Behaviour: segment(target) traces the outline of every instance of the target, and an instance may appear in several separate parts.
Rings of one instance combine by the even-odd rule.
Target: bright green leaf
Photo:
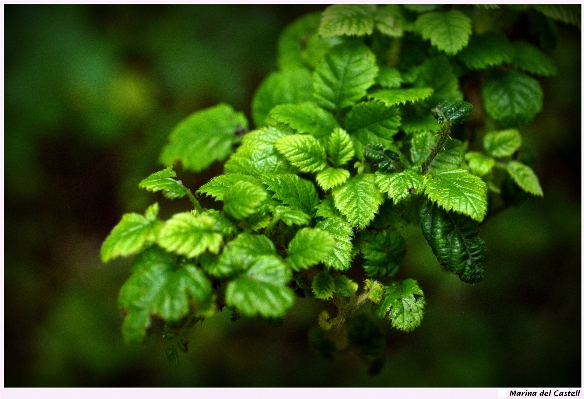
[[[385,291],[385,287],[380,282],[368,279],[366,279],[365,284],[368,294],[369,299],[374,303],[378,304],[381,300]]]
[[[352,226],[362,229],[366,227],[374,217],[378,209],[379,205],[383,202],[383,198],[376,185],[373,174],[365,174],[355,176],[342,186],[335,188],[332,193],[335,206],[347,219]]]
[[[197,190],[197,193],[202,193],[211,196],[220,201],[222,201],[226,192],[236,183],[243,181],[255,184],[260,186],[261,181],[253,176],[239,173],[233,173],[229,174],[225,174],[217,176],[212,179]]]
[[[328,142],[327,150],[331,163],[336,167],[343,165],[352,159],[354,155],[354,148],[350,137],[346,131],[342,128],[338,128],[333,130],[332,134],[330,136]]]
[[[298,209],[309,215],[313,215],[318,204],[318,195],[313,183],[296,175],[290,174],[281,174],[279,175],[266,175],[262,177],[263,182],[268,186],[268,189],[274,193],[273,197],[279,200],[283,203],[293,208]]]
[[[420,325],[423,317],[426,302],[422,291],[415,280],[409,278],[398,283],[394,283],[385,287],[385,293],[379,304],[373,306],[373,313],[380,318],[385,318],[391,321],[392,327],[406,332],[410,332]]]
[[[333,130],[339,127],[339,124],[331,113],[311,103],[304,103],[300,104],[285,104],[276,106],[271,110],[266,119],[266,124],[283,123],[298,131],[298,133],[307,133],[312,135],[324,144],[326,140]]]
[[[274,144],[276,148],[292,165],[296,167],[302,172],[310,173],[311,172],[318,172],[326,167],[326,154],[325,149],[314,136],[297,134],[283,137],[277,140]]]
[[[352,295],[356,293],[359,287],[357,283],[353,281],[344,275],[334,275],[335,285],[335,292],[339,293],[342,296],[347,297]]]
[[[335,239],[331,234],[324,230],[317,228],[304,228],[299,230],[290,242],[288,246],[288,256],[286,260],[293,270],[299,270],[308,268],[322,261],[322,259],[331,253],[335,245]]]
[[[484,176],[488,174],[492,169],[495,164],[494,158],[490,157],[479,152],[474,152],[473,151],[465,153],[465,159],[467,160],[470,171],[475,175],[480,176]]]
[[[415,102],[423,100],[430,97],[435,91],[429,87],[416,87],[418,88],[394,89],[384,89],[376,91],[370,94],[368,98],[379,100],[389,107],[400,104],[406,104],[406,102]]]
[[[162,227],[157,238],[157,242],[160,246],[169,251],[192,258],[198,256],[206,251],[216,254],[219,252],[222,241],[222,234],[217,231],[215,218],[206,213],[194,215],[191,212],[175,213],[172,218],[166,221]]]
[[[187,188],[183,185],[181,181],[173,179],[176,175],[171,166],[161,171],[152,174],[147,178],[143,180],[139,183],[139,187],[152,192],[163,191],[163,195],[167,198],[171,199],[176,198],[181,198],[187,194]]]
[[[275,214],[277,214],[281,220],[289,226],[296,225],[300,226],[307,225],[311,222],[311,216],[298,209],[293,209],[288,207],[282,206],[278,206],[275,210]]]
[[[242,219],[257,212],[259,207],[263,205],[268,198],[267,192],[260,186],[247,181],[239,181],[232,186],[225,192],[223,200],[224,202],[224,209],[228,214],[237,219]]]
[[[379,73],[376,79],[376,83],[382,87],[386,89],[392,89],[399,88],[403,81],[401,74],[398,69],[380,66]]]
[[[415,22],[415,28],[422,36],[426,40],[430,40],[432,44],[442,51],[449,55],[454,55],[467,45],[470,36],[472,32],[471,27],[471,19],[457,9],[445,12],[430,12],[420,15]]]
[[[396,204],[413,194],[418,194],[424,191],[424,180],[417,170],[413,169],[408,169],[400,173],[389,174],[379,173],[375,173],[375,181],[382,193],[387,193],[388,197],[393,200],[393,203]]]
[[[513,155],[522,145],[522,139],[521,135],[517,129],[509,129],[501,131],[487,133],[484,138],[483,143],[485,150],[494,157],[505,157]]]
[[[532,169],[528,166],[521,163],[517,161],[510,161],[507,166],[507,170],[509,174],[519,187],[525,191],[531,194],[538,196],[543,196],[543,191],[541,187],[538,179],[536,175]]]
[[[215,262],[210,262],[202,266],[206,272],[216,277],[228,277],[233,276],[246,270],[250,267],[257,257],[264,255],[272,255],[276,253],[274,244],[265,236],[246,233],[242,233],[226,244],[221,254]]]
[[[324,257],[322,261],[327,267],[341,271],[347,270],[350,268],[353,255],[353,242],[352,244],[353,231],[350,225],[345,220],[340,217],[332,216],[318,222],[315,227],[329,232],[334,238],[336,242],[332,252]]]
[[[326,8],[323,12],[320,26],[318,31],[321,36],[326,37],[344,35],[354,35],[358,36],[369,35],[373,32],[374,21],[373,17],[377,6],[368,4],[358,4],[356,5],[333,5]]]
[[[345,183],[350,177],[350,173],[348,170],[340,168],[327,168],[320,172],[316,176],[316,180],[318,184],[323,190],[328,191],[328,190],[341,185]]]
[[[385,35],[392,37],[402,37],[404,32],[404,18],[399,5],[393,4],[385,5],[379,7],[375,15],[375,28]]]

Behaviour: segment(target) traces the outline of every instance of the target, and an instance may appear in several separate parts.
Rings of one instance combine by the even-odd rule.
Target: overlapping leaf
[[[422,291],[415,280],[407,278],[399,283],[394,283],[385,287],[385,293],[379,304],[373,306],[373,313],[378,317],[390,320],[394,328],[407,332],[411,331],[420,325],[424,314],[424,310],[426,302]]]
[[[257,178],[250,175],[239,173],[233,173],[229,174],[225,174],[217,176],[212,179],[197,190],[197,193],[202,193],[213,197],[218,200],[222,201],[225,194],[233,185],[241,181],[243,181],[255,184],[260,185],[261,181]]]
[[[318,203],[318,195],[313,183],[296,175],[290,174],[269,175],[269,174],[262,177],[263,182],[268,186],[268,189],[274,193],[273,197],[279,200],[284,204],[296,209],[300,210],[309,215],[314,215],[315,208]]]
[[[298,168],[300,172],[318,172],[326,167],[326,154],[325,149],[314,136],[297,134],[283,137],[277,140],[274,145],[279,152],[294,166]]]
[[[175,213],[173,217],[165,222],[160,231],[156,242],[163,248],[171,252],[193,258],[207,251],[214,254],[218,253],[223,240],[221,232],[217,231],[216,225],[217,221],[214,217],[207,213],[199,214],[195,215],[191,212]]]
[[[331,234],[324,230],[317,228],[304,228],[299,230],[290,242],[288,246],[288,255],[286,260],[293,270],[297,270],[305,269],[322,261],[324,257],[328,256],[332,252],[335,245],[335,239]]]
[[[513,47],[505,35],[499,32],[488,32],[481,35],[474,35],[470,40],[469,45],[458,54],[459,59],[470,69],[483,69],[489,67],[496,66],[511,62],[514,52]]]
[[[539,196],[543,196],[543,191],[541,187],[538,179],[533,170],[529,166],[525,165],[520,162],[516,161],[510,161],[507,166],[507,170],[509,174],[519,187],[530,194]]]
[[[380,205],[384,200],[375,183],[374,175],[370,174],[364,174],[355,176],[342,186],[335,188],[332,193],[335,206],[347,219],[352,226],[362,229],[366,227],[374,217]]]
[[[239,181],[234,184],[225,192],[223,200],[224,202],[224,209],[228,214],[237,219],[242,219],[257,212],[260,207],[265,203],[268,198],[268,195],[264,188],[259,185],[246,181]]]
[[[323,299],[328,299],[332,297],[334,293],[335,289],[335,282],[333,277],[327,271],[322,271],[317,274],[314,278],[312,282],[312,290],[316,298]]]
[[[378,90],[370,94],[369,98],[378,100],[382,102],[388,107],[401,104],[405,104],[408,102],[412,103],[423,100],[430,97],[435,91],[429,87],[415,87],[417,88],[395,89],[386,89]]]
[[[333,5],[326,8],[322,14],[320,26],[318,31],[321,36],[326,37],[344,35],[354,35],[358,36],[369,35],[373,32],[374,21],[374,17],[376,10],[376,6],[368,4],[360,4],[356,5]]]
[[[350,137],[346,131],[342,128],[338,128],[333,130],[333,131],[329,138],[327,148],[328,157],[335,168],[346,164],[354,155],[354,148]]]
[[[328,232],[334,237],[335,241],[334,247],[331,253],[323,257],[322,262],[328,267],[336,270],[343,271],[350,268],[353,255],[353,242],[352,244],[353,231],[350,225],[340,217],[332,216],[318,222],[315,227]]]
[[[470,171],[474,174],[478,176],[484,176],[488,174],[492,169],[495,164],[494,158],[488,156],[481,153],[472,151],[465,154],[465,158],[467,161]]]
[[[320,172],[316,176],[316,180],[318,184],[322,189],[326,191],[343,184],[348,180],[350,176],[350,172],[348,170],[341,168],[327,168]]]
[[[529,43],[524,41],[518,41],[513,43],[513,56],[511,60],[511,64],[529,73],[546,77],[551,76],[556,76],[558,71],[556,66],[551,58],[536,47]]]
[[[382,193],[387,193],[389,198],[393,199],[393,203],[396,204],[413,194],[418,194],[424,191],[424,180],[417,170],[412,169],[408,169],[402,172],[393,174],[375,173],[375,181]]]
[[[340,126],[331,113],[311,103],[303,103],[301,104],[285,104],[276,106],[271,110],[266,119],[266,124],[281,123],[285,124],[301,133],[308,133],[318,139],[324,144],[326,140],[333,130]]]
[[[405,21],[400,6],[395,4],[390,4],[388,5],[379,6],[379,7],[375,15],[375,28],[385,35],[392,37],[403,37]]]
[[[457,10],[443,12],[439,11],[425,13],[419,16],[415,23],[415,29],[421,34],[424,39],[430,40],[432,44],[442,51],[449,55],[454,55],[467,45],[470,36],[472,32],[471,27],[471,19],[461,12]]]
[[[187,189],[180,180],[173,179],[177,176],[171,166],[161,171],[151,174],[148,178],[144,179],[139,183],[139,187],[152,192],[162,191],[164,196],[170,199],[184,197],[187,193]]]
[[[363,265],[364,270],[368,277],[380,279],[389,276],[393,277],[397,273],[398,269],[405,257],[405,241],[402,235],[396,230],[385,230],[377,231],[371,230],[362,233],[359,242],[359,248],[366,261]]]

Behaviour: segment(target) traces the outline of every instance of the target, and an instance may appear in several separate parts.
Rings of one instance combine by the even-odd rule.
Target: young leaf
[[[465,154],[465,159],[467,160],[470,171],[475,175],[480,176],[484,176],[488,174],[492,169],[495,164],[494,158],[490,157],[478,152],[471,151]]]
[[[405,257],[405,240],[398,231],[393,230],[369,231],[362,232],[359,244],[359,248],[366,261],[363,265],[364,270],[368,277],[373,278],[381,279],[388,276],[393,277],[397,273],[398,269]]]
[[[207,213],[194,215],[190,212],[184,212],[173,215],[173,217],[165,222],[160,231],[156,242],[163,248],[171,252],[192,258],[198,256],[206,251],[216,254],[218,253],[223,239],[221,233],[216,231],[216,219]]]
[[[484,137],[483,142],[483,146],[488,153],[494,157],[504,157],[513,155],[522,145],[522,137],[517,129],[510,129],[506,130],[487,133]]]
[[[378,304],[381,300],[385,291],[385,287],[380,282],[368,279],[365,280],[365,285],[368,293],[368,297],[373,303]]]
[[[262,177],[263,182],[268,186],[268,189],[274,193],[273,197],[279,200],[284,204],[296,209],[300,210],[309,215],[314,215],[315,208],[318,203],[318,195],[313,183],[296,175],[290,174],[286,174],[274,175],[270,174]]]
[[[334,275],[335,285],[335,292],[339,293],[340,296],[348,297],[356,293],[359,287],[357,283],[351,280],[347,276],[341,274],[341,275]]]
[[[373,306],[372,310],[375,315],[381,318],[391,319],[392,327],[406,332],[410,332],[420,325],[422,320],[426,302],[422,291],[415,280],[409,278],[398,283],[394,283],[385,287],[385,293],[379,304]]]
[[[322,143],[326,143],[326,139],[334,129],[340,126],[332,114],[312,103],[303,103],[301,104],[285,104],[276,106],[271,110],[266,119],[266,124],[282,123],[287,125],[301,133],[306,133],[310,134],[316,138]]]
[[[430,87],[415,87],[417,88],[397,89],[384,89],[378,90],[370,94],[368,98],[379,100],[389,107],[400,104],[405,104],[408,102],[417,102],[429,98],[435,91]]]
[[[297,232],[295,236],[290,242],[288,246],[288,256],[286,260],[293,270],[299,270],[308,268],[322,261],[324,257],[331,253],[335,245],[335,239],[331,234],[324,230],[316,228],[303,228]]]
[[[543,196],[543,192],[537,177],[531,168],[517,161],[510,161],[507,166],[507,170],[509,174],[519,187],[525,191],[533,195],[539,196]]]
[[[235,112],[230,105],[221,104],[208,109],[196,112],[178,124],[170,135],[170,142],[163,149],[160,160],[164,165],[171,166],[175,161],[180,161],[184,169],[198,172],[207,168],[215,161],[223,161],[231,152],[232,143],[236,140],[235,132],[239,129],[247,129],[248,123],[243,113]]]
[[[327,109],[336,111],[353,105],[359,100],[366,95],[367,89],[374,84],[378,69],[374,55],[369,48],[362,44],[352,43],[347,43],[335,47],[328,53],[317,67],[313,76],[314,98],[318,104]]]
[[[145,334],[145,330],[150,324],[149,315],[157,315],[168,321],[177,321],[188,314],[191,310],[191,304],[193,300],[199,303],[210,302],[212,291],[211,285],[202,272],[192,264],[177,266],[175,257],[156,247],[152,247],[138,257],[131,276],[122,287],[119,296],[119,305],[127,314],[123,331],[125,340],[131,342],[141,340]]]
[[[261,185],[261,181],[253,176],[239,173],[233,173],[216,176],[197,190],[197,193],[202,193],[213,197],[217,200],[222,201],[226,192],[236,183],[243,181],[259,185]]]
[[[268,194],[263,187],[247,181],[239,181],[233,185],[225,192],[223,200],[224,202],[224,210],[233,217],[240,220],[257,212],[259,207],[263,205],[268,198]]]
[[[503,33],[494,31],[479,35],[473,35],[467,47],[462,50],[458,55],[459,58],[468,68],[477,70],[500,65],[511,62],[513,54],[513,47],[507,38]]]
[[[486,255],[485,242],[478,237],[478,222],[462,215],[447,212],[426,200],[420,209],[420,220],[423,234],[440,264],[449,271],[457,274],[462,281],[468,283],[479,283],[483,277],[483,262]]]
[[[115,226],[102,245],[100,253],[102,262],[107,262],[112,259],[122,256],[127,256],[136,254],[140,252],[155,241],[157,233],[160,227],[160,223],[155,220],[158,213],[158,204],[156,203],[147,208],[146,217],[136,213],[132,213],[124,214],[120,222]]]
[[[343,184],[348,180],[350,176],[350,172],[348,170],[340,168],[327,168],[320,172],[316,176],[316,180],[318,184],[323,190],[328,191],[328,190]]]
[[[143,180],[139,183],[139,187],[152,192],[163,191],[163,195],[168,199],[181,198],[187,194],[187,188],[179,181],[172,178],[177,176],[176,175],[171,166],[161,171],[152,174],[147,178]]]
[[[434,172],[424,175],[425,185],[425,192],[430,200],[434,201],[448,211],[452,210],[466,215],[479,222],[483,220],[487,211],[487,187],[484,181],[480,178],[462,169],[451,169]]]
[[[344,35],[354,35],[358,36],[369,35],[373,32],[374,21],[373,17],[377,6],[368,4],[359,4],[357,5],[333,5],[326,8],[323,12],[320,26],[318,31],[321,36],[326,37]]]
[[[342,186],[334,189],[332,193],[335,206],[347,219],[352,226],[362,229],[366,227],[374,217],[378,209],[379,205],[383,202],[383,198],[376,185],[373,174],[365,174],[355,176]]]
[[[510,63],[514,66],[519,68],[529,73],[546,77],[557,75],[557,68],[552,59],[536,47],[529,43],[524,41],[518,41],[513,43],[513,56]]]
[[[354,154],[353,144],[350,137],[344,129],[340,128],[335,128],[329,138],[328,142],[327,151],[331,162],[333,166],[338,167],[350,161]]]
[[[314,278],[312,284],[312,290],[316,298],[321,299],[329,299],[332,297],[335,290],[335,282],[333,277],[329,273],[325,271],[320,271]]]
[[[318,222],[315,227],[328,232],[333,236],[336,242],[334,247],[331,253],[323,257],[322,262],[329,268],[341,271],[347,270],[350,268],[353,255],[353,246],[352,242],[353,232],[351,227],[345,220],[340,217],[332,216],[334,217],[328,217],[323,220]]]
[[[302,172],[310,173],[311,172],[318,172],[326,167],[326,155],[324,147],[313,136],[296,134],[283,137],[277,140],[274,144],[276,148],[292,165],[296,167]]]
[[[432,44],[442,51],[449,55],[454,55],[467,45],[470,36],[472,32],[471,27],[471,19],[457,9],[445,12],[430,12],[420,15],[415,22],[415,28],[422,36],[426,40],[430,40]]]
[[[418,194],[424,191],[424,180],[417,170],[413,169],[408,169],[400,173],[389,174],[379,173],[375,173],[375,181],[382,193],[387,193],[388,197],[393,200],[393,203],[396,204],[413,194]]]
[[[485,109],[488,115],[505,126],[511,127],[515,127],[523,125],[533,120],[536,115],[542,110],[543,104],[543,91],[538,81],[531,77],[522,73],[515,71],[504,71],[497,78],[487,81],[483,87],[482,93]]]
[[[400,72],[396,69],[383,66],[380,66],[379,72],[376,81],[377,84],[386,89],[392,89],[399,88],[401,85],[403,80]]]
[[[275,255],[263,255],[256,257],[244,274],[228,283],[225,293],[225,301],[227,305],[236,309],[245,316],[252,317],[259,315],[266,318],[271,317],[283,317],[288,309],[294,304],[294,292],[286,286],[292,277],[290,269]]]
[[[246,233],[240,233],[237,237],[226,244],[220,256],[216,262],[210,262],[203,265],[205,271],[215,277],[230,277],[248,269],[257,257],[264,255],[275,255],[276,252],[274,244],[265,236]]]

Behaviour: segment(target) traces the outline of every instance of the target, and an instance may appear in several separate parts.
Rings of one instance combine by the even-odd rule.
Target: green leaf
[[[373,306],[373,313],[380,318],[386,318],[391,321],[393,328],[407,332],[411,331],[420,325],[423,317],[426,302],[422,291],[415,280],[409,278],[398,283],[394,283],[385,287],[385,293],[380,303]]]
[[[408,135],[413,135],[417,133],[425,132],[434,133],[440,131],[441,127],[436,120],[431,114],[425,114],[422,118],[415,115],[410,115],[406,114],[402,116],[402,125],[401,129]]]
[[[533,6],[533,8],[550,18],[556,20],[569,24],[573,25],[579,28],[581,27],[581,6],[577,4],[538,4]]]
[[[302,67],[307,67],[306,58],[306,45],[307,39],[313,36],[318,36],[317,31],[320,24],[321,14],[319,11],[302,16],[283,29],[278,41],[278,66],[280,70]]]
[[[136,254],[140,252],[155,241],[157,233],[160,227],[160,222],[155,221],[159,208],[156,202],[146,210],[146,217],[139,214],[133,213],[124,214],[120,222],[115,226],[107,237],[102,245],[100,253],[101,259],[104,263],[121,256],[127,256]]]
[[[451,139],[446,142],[443,148],[436,156],[430,165],[429,170],[435,172],[442,170],[455,169],[459,168],[464,158],[464,154],[466,150],[466,145],[458,139]],[[436,146],[439,140],[439,136],[433,134],[428,132],[423,132],[415,135],[412,139],[410,151],[413,164],[418,164],[425,160],[430,153]]]
[[[430,12],[420,15],[415,22],[415,28],[422,36],[426,40],[430,40],[433,46],[449,55],[454,55],[467,45],[470,36],[472,32],[471,27],[471,19],[457,9],[445,12]]]
[[[353,255],[353,242],[352,244],[353,231],[350,225],[340,217],[332,216],[318,222],[315,227],[328,232],[333,236],[336,242],[334,247],[331,253],[323,257],[322,262],[329,268],[341,271],[347,270],[350,268]]]
[[[252,102],[252,115],[255,125],[259,127],[264,125],[264,121],[271,109],[280,104],[292,104],[305,102],[312,100],[312,74],[307,68],[291,68],[285,70],[273,73],[264,80],[256,92]]]
[[[253,131],[247,134],[243,137],[242,144],[232,156],[228,160],[224,166],[225,173],[240,173],[253,175],[259,177],[269,174],[276,173],[287,173],[296,172],[296,169],[275,149],[274,144],[277,140],[288,134],[272,127],[265,127],[258,130]]]
[[[317,273],[312,282],[312,290],[316,298],[321,299],[331,299],[335,290],[335,282],[333,277],[326,270],[321,272]]]
[[[367,230],[362,233],[359,242],[359,248],[366,261],[363,265],[366,275],[371,278],[381,279],[388,276],[394,277],[405,257],[405,240],[399,232],[394,230],[383,230],[379,231],[371,230]]]
[[[225,301],[228,306],[235,308],[242,314],[249,317],[259,315],[266,318],[273,317],[283,317],[288,309],[294,305],[294,292],[286,286],[291,279],[292,274],[289,268],[275,255],[263,255],[255,258],[247,271],[242,275],[228,283],[225,293]]]
[[[415,88],[427,89],[429,87],[433,89],[433,95],[427,102],[430,106],[438,104],[441,102],[452,101],[459,101],[463,100],[463,95],[459,85],[459,79],[449,58],[445,55],[441,54],[430,58],[425,61],[419,66],[413,69],[417,74],[415,82]]]
[[[388,197],[393,200],[393,203],[396,204],[413,194],[418,194],[422,192],[424,188],[424,180],[417,170],[413,169],[408,169],[400,173],[389,174],[379,173],[375,173],[375,181],[382,193],[387,193]]]
[[[327,109],[336,111],[353,105],[367,94],[367,89],[374,84],[378,69],[375,56],[365,45],[357,43],[348,43],[333,47],[317,67],[313,76],[314,98],[318,104]]]
[[[447,211],[452,210],[466,215],[479,222],[483,220],[487,211],[487,187],[484,181],[480,178],[469,173],[465,170],[461,169],[452,169],[428,173],[424,175],[425,185],[425,192],[429,199],[436,202]]]
[[[465,153],[465,159],[467,160],[470,171],[475,175],[480,176],[484,176],[491,172],[492,169],[495,164],[495,160],[493,158],[483,154],[479,152],[471,152],[473,151]]]
[[[311,216],[300,210],[282,206],[278,206],[275,210],[275,214],[277,214],[281,220],[289,226],[296,225],[300,226],[307,225],[311,222]]]
[[[473,35],[467,47],[462,50],[458,55],[459,59],[470,69],[478,70],[501,65],[505,63],[510,63],[513,56],[513,47],[505,35],[500,32],[488,32],[481,35]]]
[[[257,257],[264,255],[275,255],[276,252],[274,244],[265,235],[255,235],[247,233],[242,233],[226,244],[220,256],[216,262],[210,262],[203,267],[205,271],[215,277],[232,277],[250,268]]]
[[[222,234],[216,230],[216,219],[207,213],[194,215],[191,212],[175,213],[172,218],[166,221],[162,227],[157,238],[157,242],[162,248],[180,255],[184,255],[190,258],[196,257],[207,251],[216,254],[219,252],[222,241]]]
[[[374,217],[378,209],[379,205],[383,202],[383,198],[376,185],[373,174],[365,174],[355,176],[342,186],[334,189],[332,193],[335,206],[347,219],[352,226],[362,229],[366,227]]]
[[[276,148],[292,165],[296,167],[302,172],[310,173],[320,171],[326,167],[326,155],[325,148],[313,136],[296,134],[283,137],[277,140],[274,144]]]
[[[298,133],[307,133],[312,135],[324,144],[331,133],[334,129],[340,126],[332,114],[312,103],[303,103],[301,104],[290,104],[278,105],[271,110],[266,119],[266,124],[283,123],[298,131]]]
[[[373,31],[374,21],[373,17],[377,6],[368,4],[359,4],[357,5],[333,5],[326,8],[323,12],[320,26],[318,31],[321,36],[326,37],[344,35],[354,35],[358,36],[371,35]]]
[[[517,129],[510,129],[506,130],[487,133],[483,140],[483,144],[486,151],[491,155],[495,157],[504,157],[513,155],[522,145],[522,137]]]
[[[269,174],[262,177],[263,182],[268,186],[268,189],[274,193],[273,197],[279,200],[284,204],[296,209],[300,210],[309,215],[313,215],[318,204],[318,195],[313,183],[305,179],[300,178],[298,175],[288,174],[273,175]]]
[[[348,180],[350,176],[350,172],[348,170],[340,168],[327,168],[320,172],[316,176],[316,180],[318,184],[323,190],[328,191],[328,190],[343,184]]]
[[[152,192],[163,191],[163,195],[168,199],[180,198],[186,195],[188,190],[182,183],[181,181],[173,179],[176,175],[171,166],[161,171],[152,174],[147,178],[143,180],[139,183],[139,187]]]
[[[375,16],[375,27],[382,33],[391,37],[402,37],[404,32],[404,18],[399,5],[393,4],[385,5],[379,7]]]
[[[363,160],[363,150],[367,144],[382,144],[385,148],[392,144],[392,136],[398,133],[400,124],[400,117],[396,107],[391,107],[379,101],[367,101],[355,105],[347,115],[346,120],[346,127],[353,140],[356,154],[359,159]]]
[[[525,124],[533,120],[536,115],[542,110],[543,104],[543,91],[538,81],[531,77],[516,71],[506,71],[501,73],[497,78],[487,81],[483,87],[482,93],[485,109],[488,115],[495,120],[508,127],[517,127]]]
[[[293,270],[297,270],[306,269],[322,261],[322,259],[331,253],[335,245],[335,239],[331,234],[324,230],[317,228],[304,228],[299,230],[291,241],[288,246],[288,256],[286,260]]]
[[[400,104],[405,104],[409,102],[413,103],[419,101],[429,98],[435,91],[429,87],[415,87],[417,88],[395,89],[384,89],[376,91],[370,94],[368,98],[379,100],[389,107]]]
[[[224,202],[224,210],[233,217],[240,220],[257,212],[259,208],[265,203],[268,198],[268,194],[262,187],[247,181],[239,181],[232,186],[225,192],[223,200]]]
[[[513,42],[513,56],[510,62],[512,65],[529,73],[546,77],[556,76],[558,72],[557,68],[554,62],[550,57],[528,42],[522,41]]]
[[[167,321],[178,321],[192,310],[192,302],[204,303],[210,301],[212,292],[211,284],[205,277],[202,271],[190,264],[177,266],[174,256],[163,251],[159,248],[153,247],[140,255],[137,259],[131,276],[121,288],[119,298],[119,305],[127,314],[123,327],[124,339],[129,342],[140,341],[145,335],[145,330],[150,324],[149,315],[157,315]]]
[[[378,75],[376,79],[376,83],[382,87],[386,89],[392,89],[399,88],[403,81],[401,74],[398,69],[380,66]]]
[[[345,164],[352,159],[355,154],[353,144],[349,135],[343,128],[335,128],[333,131],[328,141],[327,151],[331,162],[333,166],[338,167]]]
[[[521,163],[517,161],[510,161],[507,166],[507,170],[509,174],[519,187],[525,191],[531,194],[538,196],[543,196],[543,191],[541,187],[538,179],[533,170],[528,166]]]
[[[385,287],[380,282],[368,279],[365,280],[365,285],[368,293],[368,297],[373,303],[378,304],[381,300],[385,291]]]
[[[483,277],[483,262],[486,255],[485,242],[478,237],[478,222],[462,215],[447,212],[426,200],[420,209],[420,220],[423,234],[440,264],[449,271],[457,274],[462,281],[468,283],[479,283]]]
[[[177,161],[181,162],[184,169],[198,172],[207,168],[215,161],[223,161],[232,151],[232,144],[236,139],[235,132],[240,129],[247,129],[248,123],[243,113],[235,112],[229,105],[221,104],[214,107],[194,113],[177,125],[170,135],[170,142],[163,148],[160,159],[164,165],[171,166]]]
[[[347,297],[352,295],[356,293],[359,287],[357,283],[351,280],[344,275],[334,275],[335,285],[335,291],[342,296]]]
[[[473,107],[471,103],[464,101],[448,101],[441,103],[432,109],[432,114],[437,120],[439,124],[447,123],[458,124],[464,123],[470,116],[473,110]]]
[[[226,192],[235,184],[241,181],[252,183],[258,185],[262,184],[259,179],[249,175],[238,173],[232,173],[230,174],[225,174],[217,176],[212,179],[197,190],[197,193],[202,193],[211,196],[220,201],[222,201]]]

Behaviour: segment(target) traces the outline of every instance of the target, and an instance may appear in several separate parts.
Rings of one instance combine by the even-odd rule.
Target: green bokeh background
[[[159,200],[168,214],[189,208],[188,200],[167,201],[137,188],[140,179],[161,168],[156,159],[170,132],[179,121],[198,109],[225,102],[249,115],[251,98],[263,78],[276,68],[276,38],[283,27],[308,11],[323,10],[323,6],[256,5],[252,6],[39,6],[5,5],[4,9],[5,35],[5,156],[4,347],[4,382],[7,387],[211,386],[350,386],[459,387],[581,386],[581,37],[579,29],[559,23],[561,39],[553,54],[560,70],[558,77],[541,80],[545,91],[544,110],[524,132],[524,146],[533,153],[545,198],[530,198],[518,208],[509,209],[484,224],[481,230],[489,254],[483,283],[467,286],[440,268],[418,229],[406,229],[407,258],[401,274],[417,279],[426,294],[427,310],[422,326],[410,334],[387,329],[388,362],[381,374],[372,378],[354,354],[343,355],[331,362],[322,358],[309,346],[308,335],[320,308],[309,300],[300,300],[280,328],[258,320],[241,319],[233,324],[227,311],[203,322],[189,333],[189,352],[176,367],[165,359],[161,323],[155,323],[144,345],[125,346],[120,331],[122,318],[117,308],[117,292],[127,277],[131,263],[122,259],[103,266],[99,258],[100,244],[124,212],[143,212],[148,204]],[[182,181],[194,190],[221,170],[218,165],[200,176],[181,172]]]

